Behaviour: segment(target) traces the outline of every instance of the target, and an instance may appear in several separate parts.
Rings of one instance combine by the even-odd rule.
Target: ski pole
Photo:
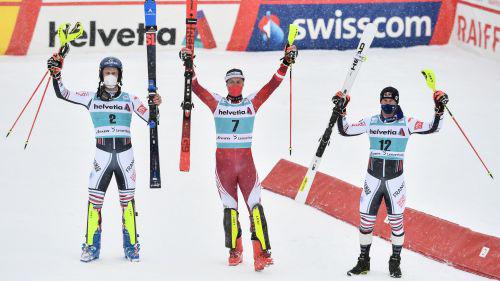
[[[292,103],[292,83],[293,79],[292,74],[292,67],[290,67],[290,77],[289,82],[290,84],[289,89],[290,87],[289,100],[290,98],[289,107],[290,105],[289,112],[289,153],[291,157],[292,151],[292,108],[293,110]]]
[[[293,110],[292,103],[293,85],[292,83],[293,79],[292,72],[293,68],[291,63],[290,67],[289,88],[289,141],[289,153],[291,157],[292,151],[292,108]],[[285,49],[289,46],[293,45],[294,40],[298,33],[298,26],[294,24],[290,24],[289,27],[288,41],[286,46]]]
[[[38,84],[28,100],[19,114],[11,127],[8,132],[6,136],[6,138],[10,135],[14,128],[20,118],[31,101],[35,94],[38,90],[42,83],[45,79],[48,73],[48,69]]]
[[[41,107],[44,100],[44,98],[51,80],[52,78],[53,77],[49,77],[46,84],[42,97],[38,106],[36,114],[33,121],[30,129],[29,134],[25,142],[24,150],[25,149],[26,149],[35,124]]]
[[[477,157],[480,161],[490,177],[494,179],[492,172],[490,171],[481,157],[467,136],[465,132],[459,124],[447,105],[445,104],[444,106],[450,116],[470,146]],[[425,78],[428,86],[434,93],[436,91],[435,80],[435,75],[433,71],[431,70],[422,70],[421,72]]]

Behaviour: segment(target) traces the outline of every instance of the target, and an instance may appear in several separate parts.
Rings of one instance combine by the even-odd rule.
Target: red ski
[[[191,118],[191,111],[193,107],[192,100],[192,88],[193,66],[193,60],[191,59],[184,62],[185,70],[184,74],[185,78],[184,99],[181,105],[183,112],[182,137],[181,142],[180,167],[180,171],[188,172],[190,168],[190,140]],[[186,0],[186,48],[190,49],[194,53],[194,43],[196,34],[195,33],[197,21],[197,0]]]

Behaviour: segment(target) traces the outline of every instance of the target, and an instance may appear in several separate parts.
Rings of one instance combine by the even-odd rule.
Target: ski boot
[[[140,249],[140,245],[138,242],[138,235],[136,231],[136,223],[135,218],[136,220],[135,203],[132,199],[123,210],[123,246],[124,250],[125,258],[132,262],[136,262],[140,261],[139,253]]]
[[[89,262],[95,260],[99,258],[101,242],[101,217],[100,208],[95,208],[93,204],[89,200],[87,209],[88,213],[87,219],[86,240],[84,244],[82,244],[82,252],[80,260],[83,262]]]
[[[125,258],[129,260],[129,261],[136,262],[140,261],[139,250],[140,252],[140,244],[138,243],[131,244],[133,243],[129,242],[131,241],[130,236],[128,231],[124,228],[123,231],[123,246],[124,250]]]
[[[254,265],[255,271],[261,271],[266,267],[270,265],[274,264],[274,262],[271,256],[271,252],[268,250],[263,250],[261,246],[261,243],[257,240],[252,240],[254,256]]]
[[[228,266],[236,266],[242,262],[242,254],[243,250],[241,234],[241,229],[240,224],[238,218],[239,215],[237,210],[232,208],[225,208],[223,221],[225,236],[225,245],[229,250]]]
[[[358,257],[358,261],[355,267],[354,267],[349,271],[347,273],[348,276],[357,275],[363,274],[363,275],[367,274],[370,269],[370,257],[369,257],[361,255]]]
[[[243,255],[243,251],[242,240],[240,236],[236,241],[236,248],[232,249],[229,250],[229,254],[228,263],[229,266],[235,266],[241,263],[242,263],[243,258],[242,253]]]
[[[261,271],[267,266],[272,265],[274,262],[271,256],[271,251],[270,253],[271,246],[269,240],[268,230],[267,223],[264,213],[263,208],[261,204],[256,204],[252,209],[252,215],[250,216],[252,237],[251,238],[253,246],[254,256],[254,266],[256,271]]]
[[[401,278],[402,274],[400,267],[400,265],[401,257],[398,255],[391,255],[390,259],[389,260],[389,272],[391,277],[396,278]]]
[[[101,232],[102,231],[98,230],[94,233],[93,238],[93,242],[92,240],[91,244],[83,243],[82,246],[82,252],[81,256],[80,261],[85,262],[90,262],[99,258],[100,252],[100,244]]]

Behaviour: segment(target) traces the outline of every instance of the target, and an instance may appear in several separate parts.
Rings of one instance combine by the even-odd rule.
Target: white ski
[[[329,143],[333,128],[339,116],[335,111],[333,111],[327,128],[320,140],[320,144],[305,176],[299,187],[295,200],[302,203],[305,203],[312,185],[324,152]],[[376,30],[373,24],[369,23],[366,26],[362,35],[352,62],[350,66],[345,80],[341,90],[344,97],[349,93],[361,66],[362,62],[366,60],[366,54],[371,45],[375,35]]]

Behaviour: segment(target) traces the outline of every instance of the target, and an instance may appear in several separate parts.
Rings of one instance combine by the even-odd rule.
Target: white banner
[[[491,57],[500,61],[500,1],[496,0],[459,0],[458,2],[453,35],[453,41],[459,46],[485,56]]]
[[[100,4],[92,5],[80,3],[62,5],[60,2],[42,6],[38,19],[28,54],[52,53],[59,44],[57,37],[57,27],[62,23],[67,22],[74,23],[79,21],[83,24],[85,32],[83,36],[71,43],[72,47],[92,52],[97,51],[114,51],[143,50],[145,46],[145,33],[143,5],[136,2],[128,4],[123,1],[104,5]],[[183,43],[185,36],[185,6],[183,1],[178,4],[157,4],[157,45],[158,51],[167,48],[178,49]],[[231,4],[215,2],[212,4],[204,4],[198,5],[198,11],[203,13],[209,28],[212,34],[217,49],[225,50],[230,38],[240,4]],[[196,48],[203,46],[202,41],[198,33]]]

